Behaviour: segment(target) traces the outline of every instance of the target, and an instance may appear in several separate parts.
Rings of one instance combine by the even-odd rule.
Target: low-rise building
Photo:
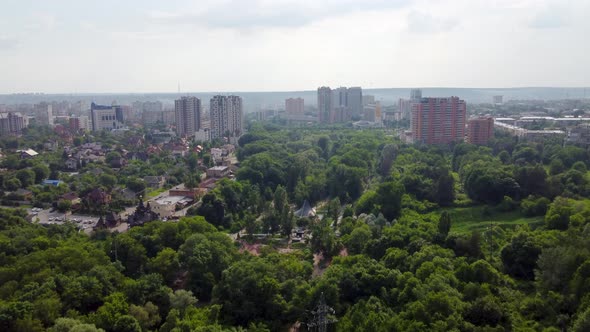
[[[36,157],[38,154],[35,150],[31,149],[28,149],[24,150],[17,150],[17,153],[20,153],[21,159],[28,159]]]
[[[576,144],[580,145],[589,146],[590,144],[590,125],[586,124],[574,127],[570,128],[567,131],[566,141],[571,144]]]
[[[220,178],[228,176],[230,174],[230,170],[229,167],[225,166],[215,166],[208,169],[207,170],[207,177],[214,178]]]
[[[155,200],[150,202],[151,211],[155,213],[162,218],[166,218],[170,217],[174,214],[176,210],[183,208],[191,203],[193,200],[192,198],[181,196],[167,196]]]
[[[60,196],[59,199],[61,201],[66,201],[70,202],[72,206],[76,205],[81,203],[81,200],[76,193],[72,192],[70,192]]]

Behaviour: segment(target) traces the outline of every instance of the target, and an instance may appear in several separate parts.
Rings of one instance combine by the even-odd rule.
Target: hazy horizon
[[[584,13],[590,12],[590,2],[581,0],[500,0],[492,2],[481,0],[326,0],[319,1],[269,0],[131,1],[72,2],[64,0],[32,1],[5,0],[5,9],[0,15],[0,94],[23,93],[177,93],[179,83],[181,91],[260,91],[308,91],[320,86],[360,86],[366,89],[396,87],[582,87],[589,86],[590,63],[584,58],[590,47],[584,40],[590,25]]]

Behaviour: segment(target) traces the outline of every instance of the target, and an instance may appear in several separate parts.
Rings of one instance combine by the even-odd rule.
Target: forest
[[[562,141],[526,142],[498,134],[486,147],[461,143],[450,146],[405,145],[389,131],[339,128],[288,128],[270,123],[250,123],[247,134],[240,138],[237,155],[240,165],[235,180],[224,180],[202,198],[202,204],[176,223],[156,221],[122,232],[96,231],[89,237],[71,225],[44,225],[28,222],[23,209],[0,209],[0,331],[165,331],[266,331],[313,330],[307,325],[320,298],[334,310],[328,331],[590,331],[590,172],[590,155],[584,147],[564,146]],[[316,217],[297,218],[294,213],[306,200],[317,209]],[[287,240],[295,228],[310,230],[308,243],[291,243]],[[244,249],[245,245],[260,245],[256,255]],[[40,173],[57,172],[51,167],[38,166]],[[261,240],[253,234],[269,235]],[[150,170],[150,161],[141,167]]]

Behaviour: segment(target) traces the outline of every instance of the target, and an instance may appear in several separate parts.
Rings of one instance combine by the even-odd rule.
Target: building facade
[[[352,115],[363,115],[363,96],[361,87],[349,87],[346,91],[346,106],[349,108]]]
[[[71,131],[77,132],[81,130],[88,130],[89,128],[89,121],[88,116],[80,116],[78,117],[70,117],[69,120],[69,126]]]
[[[402,99],[404,98],[399,99],[398,104],[399,115],[397,116],[396,121],[404,119],[408,119],[411,117],[412,109],[412,104],[420,102],[422,98],[422,89],[411,89],[410,94],[410,99]]]
[[[285,109],[287,114],[291,115],[300,114],[304,114],[304,99],[302,98],[289,98],[285,100]]]
[[[91,107],[90,111],[91,115],[92,131],[110,130],[117,129],[121,129],[125,127],[124,122],[124,117],[122,108],[118,105],[108,106],[91,103]]]
[[[353,116],[363,116],[363,100],[362,89],[359,87],[352,87],[348,88],[344,87],[340,87],[332,90],[328,87],[320,87],[317,91],[319,119],[319,123],[338,123],[350,121]]]
[[[17,136],[22,133],[22,129],[27,127],[27,121],[25,117],[20,113],[16,112],[17,113],[10,112],[6,113],[0,113],[0,136]]]
[[[221,138],[227,136],[231,138],[236,138],[242,136],[243,124],[243,109],[242,98],[238,96],[225,96],[217,95],[210,99],[210,135],[211,139]]]
[[[319,123],[331,123],[331,116],[333,108],[332,99],[332,90],[328,87],[321,87],[317,89],[317,97],[318,113]]]
[[[183,97],[180,99],[175,101],[175,113],[176,131],[177,135],[186,137],[193,136],[201,127],[201,100],[195,97]]]
[[[467,134],[467,143],[482,145],[487,143],[494,135],[494,118],[487,116],[489,117],[481,117],[473,118],[469,119],[468,123]]]
[[[455,97],[450,97],[446,98],[421,98],[419,102],[412,102],[411,129],[414,143],[435,144],[446,144],[457,141],[463,141],[465,135],[466,105],[465,101]]]
[[[53,105],[45,102],[34,105],[33,110],[35,117],[35,121],[37,125],[50,126],[54,126]]]

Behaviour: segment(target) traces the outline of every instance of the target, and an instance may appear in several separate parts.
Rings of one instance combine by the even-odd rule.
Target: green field
[[[439,210],[438,213],[446,211],[450,214],[452,223],[451,232],[458,233],[469,233],[474,230],[483,231],[492,223],[500,226],[504,228],[519,225],[527,224],[534,226],[543,224],[544,216],[532,217],[525,217],[519,210],[508,212],[500,212],[488,207],[487,209],[488,213],[484,213],[486,207],[482,206],[475,206],[473,207],[468,207],[448,208]]]
[[[152,198],[166,191],[168,189],[162,188],[158,189],[157,189],[149,191],[146,196],[148,197],[146,198]]]

